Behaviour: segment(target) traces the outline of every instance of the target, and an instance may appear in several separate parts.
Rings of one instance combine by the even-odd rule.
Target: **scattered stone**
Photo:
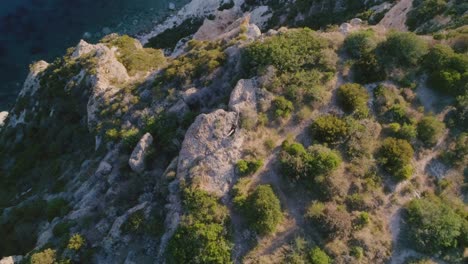
[[[96,173],[97,176],[104,176],[109,174],[112,170],[112,165],[111,165],[105,161],[101,161],[97,170]]]
[[[134,172],[140,173],[144,171],[145,159],[146,154],[149,148],[153,142],[153,138],[150,133],[146,133],[140,140],[139,142],[133,151],[129,160],[129,164],[131,168]]]
[[[353,18],[350,22],[351,25],[354,26],[359,26],[361,25],[363,21],[359,18]]]
[[[174,11],[176,8],[175,4],[172,2],[170,2],[169,4],[169,8],[168,6],[169,10],[170,10]]]
[[[353,27],[351,24],[347,23],[343,23],[340,27],[340,31],[341,33],[347,35],[345,34],[349,34]]]

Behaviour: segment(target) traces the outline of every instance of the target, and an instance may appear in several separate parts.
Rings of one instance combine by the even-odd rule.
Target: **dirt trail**
[[[275,150],[265,159],[263,168],[251,178],[253,186],[260,184],[268,184],[272,185],[286,213],[286,219],[282,226],[282,230],[272,237],[268,237],[260,240],[255,250],[248,255],[249,260],[253,260],[262,256],[271,255],[294,237],[302,228],[305,224],[304,213],[307,203],[307,201],[301,199],[300,195],[292,194],[287,190],[287,182],[283,182],[283,177],[280,171],[278,159],[278,155],[282,148],[278,145]],[[289,135],[300,141],[306,141],[307,135],[307,128],[312,124],[313,120],[308,120],[298,125],[292,121],[287,125],[279,136],[277,142],[282,143]],[[316,116],[338,110],[336,92],[338,87],[346,82],[341,74],[337,74],[335,83],[330,91],[332,95],[328,104],[324,105],[319,109],[313,111],[312,116]],[[238,244],[238,242],[242,243],[242,239],[238,236],[242,234],[235,234],[235,241],[237,249],[241,248]],[[237,263],[240,257],[247,252],[235,252]],[[234,216],[233,223],[236,224],[240,223],[240,219]]]
[[[394,191],[389,195],[387,197],[387,203],[390,205],[387,209],[385,213],[390,220],[389,225],[392,236],[393,251],[391,258],[391,264],[396,264],[403,263],[405,259],[411,256],[416,257],[421,256],[421,254],[413,250],[406,248],[399,247],[399,236],[401,231],[402,215],[402,206],[414,198],[419,198],[421,194],[427,186],[423,185],[410,193],[406,193],[402,191],[411,183],[408,181],[404,181],[396,186]],[[413,163],[415,170],[414,177],[422,177],[424,180],[424,184],[428,182],[427,168],[431,161],[437,157],[445,147],[445,143],[448,136],[448,129],[437,143],[436,146],[429,151],[425,152],[424,155],[416,159]],[[436,117],[440,120],[443,120],[450,109],[446,109]],[[396,201],[393,205],[392,203],[392,199]]]
[[[405,23],[406,21],[406,17],[407,13],[411,10],[413,0],[400,0],[400,1],[388,11],[378,25],[383,27],[387,29],[395,29],[401,31],[407,31],[407,28]]]

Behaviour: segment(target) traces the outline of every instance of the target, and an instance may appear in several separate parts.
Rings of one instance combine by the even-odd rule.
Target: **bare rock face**
[[[1,259],[0,260],[0,264],[13,264],[22,263],[20,262],[24,259],[23,258],[22,256],[8,256],[10,257],[5,257]]]
[[[106,101],[109,101],[119,90],[116,86],[116,84],[122,84],[129,80],[129,77],[126,68],[116,59],[116,48],[109,49],[106,45],[100,43],[95,45],[90,44],[83,40],[81,40],[72,55],[72,58],[77,59],[81,58],[86,55],[94,56],[94,60],[96,61],[95,69],[95,73],[90,79],[92,88],[92,92],[87,104],[88,128],[91,129],[98,123],[97,117],[100,107],[104,105]]]
[[[149,148],[153,142],[153,138],[150,133],[146,133],[140,140],[139,142],[133,151],[129,160],[129,164],[131,168],[134,172],[140,173],[144,171],[144,166],[145,156],[148,150],[148,146]]]
[[[30,68],[30,72],[27,77],[23,85],[23,87],[19,94],[19,97],[22,97],[28,94],[32,95],[39,89],[40,85],[40,79],[39,77],[41,73],[45,70],[46,70],[49,65],[48,63],[42,60],[33,64]]]
[[[223,196],[227,193],[230,184],[234,181],[236,176],[234,166],[241,155],[241,149],[244,138],[238,131],[232,134],[234,127],[237,123],[238,118],[236,112],[227,112],[221,109],[211,113],[198,116],[187,132],[180,152],[178,165],[177,176],[180,179],[193,180],[192,183],[203,190],[219,196]]]
[[[244,111],[248,111],[251,110],[256,111],[257,108],[256,105],[257,100],[255,82],[253,79],[240,79],[231,94],[229,105],[229,109],[236,112],[240,113]]]

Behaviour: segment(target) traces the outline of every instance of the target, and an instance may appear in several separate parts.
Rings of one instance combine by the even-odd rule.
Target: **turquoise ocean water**
[[[133,35],[149,30],[164,17],[169,14],[169,2],[174,2],[178,8],[189,1],[186,0],[49,0],[0,0],[0,111],[9,109],[12,105],[28,72],[28,65],[33,61],[43,59],[50,62],[56,57],[63,55],[68,47],[75,46],[86,33],[88,37],[87,41],[94,42],[100,39],[105,33],[112,32]]]

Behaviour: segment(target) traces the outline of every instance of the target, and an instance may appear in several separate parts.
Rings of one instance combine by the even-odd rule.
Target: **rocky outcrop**
[[[45,70],[46,70],[49,65],[48,63],[42,60],[35,63],[30,66],[30,72],[27,77],[23,85],[23,87],[19,94],[19,97],[22,97],[26,95],[32,95],[39,89],[40,85],[40,74]]]
[[[81,40],[72,54],[72,58],[77,59],[83,58],[85,56],[91,56],[95,62],[93,74],[90,79],[92,90],[91,95],[88,101],[87,108],[88,128],[93,129],[97,123],[97,114],[102,106],[112,98],[119,90],[117,85],[127,82],[129,78],[126,68],[116,59],[116,48],[110,48],[101,43],[93,45]]]
[[[222,196],[227,193],[229,186],[236,178],[234,167],[235,163],[241,157],[241,148],[244,139],[240,132],[232,133],[237,126],[238,118],[236,112],[227,112],[223,110],[217,110],[214,112],[198,116],[187,132],[180,152],[178,165],[177,176],[180,179],[189,180],[200,188],[215,195]]]
[[[258,111],[256,106],[257,100],[256,91],[257,89],[255,85],[255,80],[251,79],[240,79],[231,94],[229,104],[229,109],[234,112],[241,113],[245,111]]]
[[[153,142],[153,138],[150,133],[146,133],[140,140],[139,142],[133,151],[129,160],[129,165],[134,172],[140,173],[144,171],[145,161],[145,157],[147,153],[149,148]]]

